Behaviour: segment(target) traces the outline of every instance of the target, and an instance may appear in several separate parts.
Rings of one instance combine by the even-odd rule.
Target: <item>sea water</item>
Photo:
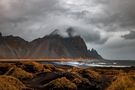
[[[130,67],[135,66],[135,60],[81,60],[79,61],[74,61],[62,62],[64,61],[60,62],[47,62],[48,64],[49,63],[57,65],[66,65],[78,67],[86,67],[84,68],[91,67]],[[47,63],[45,62],[44,62],[41,63]]]

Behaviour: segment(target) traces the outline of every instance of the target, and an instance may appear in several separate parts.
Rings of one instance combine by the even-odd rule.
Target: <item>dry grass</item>
[[[55,71],[58,72],[65,72],[65,70],[60,68],[55,68]]]
[[[135,70],[132,70],[128,72],[128,75],[135,76]]]
[[[14,77],[2,75],[1,77],[0,75],[0,90],[21,90],[25,88],[25,86],[22,82],[15,78]]]
[[[55,70],[55,66],[51,64],[45,64],[44,67],[46,69],[50,69],[48,70],[54,71]]]
[[[105,90],[135,90],[135,79],[131,76],[127,74],[123,73],[119,74],[117,77],[116,75],[116,80],[111,83],[111,85]]]
[[[75,67],[69,69],[66,71],[71,72],[75,72],[79,73],[83,71],[83,69]]]
[[[93,70],[97,72],[101,75],[105,75],[114,76],[118,75],[123,72],[123,70],[113,69],[98,69],[100,68],[96,69],[98,68],[95,69]]]
[[[85,69],[74,67],[63,69],[63,67],[56,67],[53,65],[49,64],[45,64],[45,65],[35,62],[32,62],[28,61],[26,62],[7,63],[0,63],[0,75],[3,75],[1,76],[0,77],[0,90],[21,90],[26,87],[25,86],[25,85],[21,82],[23,82],[27,85],[26,86],[29,86],[27,82],[28,81],[29,81],[39,73],[43,73],[46,72],[62,74],[62,77],[61,75],[59,76],[63,78],[58,78],[54,80],[51,80],[44,84],[38,87],[39,89],[41,86],[41,90],[75,90],[81,88],[83,88],[80,90],[90,90],[88,89],[95,90],[135,90],[135,70],[134,68],[130,69],[125,68],[121,69],[117,68],[103,68],[105,69],[97,68],[91,68]]]
[[[87,69],[86,74],[92,79],[98,80],[97,81],[101,79],[101,75],[99,73],[92,70],[88,70]]]
[[[82,82],[82,80],[78,78],[76,78],[71,81],[77,85],[80,85]]]
[[[66,78],[67,77],[61,77],[63,78],[59,78],[54,80],[50,82],[46,85],[47,88],[45,89],[52,87],[50,88],[54,88],[50,90],[56,90],[54,89],[59,90],[77,90],[77,86]]]
[[[6,73],[13,65],[14,67],[14,65],[7,63],[0,63],[0,75],[2,75]]]
[[[6,75],[10,75],[19,79],[19,80],[23,80],[32,79],[33,77],[33,75],[31,73],[27,72],[20,68],[16,67],[11,67],[13,68],[10,68],[8,72],[7,71]]]
[[[100,74],[97,72],[93,70],[88,69],[84,70],[86,69],[82,70],[80,71],[82,72],[78,72],[85,78],[88,78],[91,82],[96,81],[97,82],[101,81],[102,78]]]
[[[48,69],[44,69],[44,72],[52,72],[52,71]]]
[[[21,62],[21,65],[18,65],[26,71],[31,73],[42,72],[44,71],[44,66],[42,64],[35,62],[28,61],[26,62]]]

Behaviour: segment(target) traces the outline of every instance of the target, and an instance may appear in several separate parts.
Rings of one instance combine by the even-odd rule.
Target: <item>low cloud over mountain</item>
[[[130,31],[129,33],[122,36],[120,37],[127,39],[135,39],[135,31]]]
[[[19,36],[25,39],[26,40],[31,41],[37,38],[44,37],[42,36],[47,35],[57,28],[63,32],[63,30],[66,30],[69,26],[74,27],[76,32],[84,38],[89,49],[93,47],[101,51],[104,57],[112,59],[125,59],[125,56],[130,59],[135,59],[135,55],[131,56],[132,53],[135,53],[135,47],[131,49],[134,51],[130,51],[130,47],[134,47],[133,46],[132,42],[133,44],[135,42],[133,39],[133,34],[135,30],[135,10],[134,12],[135,5],[135,1],[133,0],[1,0],[0,3],[0,32],[2,32],[4,36],[6,35],[10,35]],[[121,43],[121,39],[123,43],[124,41],[124,45],[122,45],[123,49],[119,50],[119,46]],[[122,53],[128,50],[127,54]],[[114,48],[110,45],[115,45],[113,46],[117,48]],[[111,50],[115,50],[114,52],[110,52]],[[129,47],[124,47],[125,45]],[[132,37],[132,41],[130,41],[131,39]],[[117,58],[113,57],[116,56]],[[110,49],[110,51],[107,50]],[[121,51],[121,53],[118,52]],[[127,35],[129,36],[124,36]],[[122,39],[125,38],[124,40]]]

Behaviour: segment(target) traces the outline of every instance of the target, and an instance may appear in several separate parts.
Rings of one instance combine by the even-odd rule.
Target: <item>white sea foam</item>
[[[76,67],[131,67],[132,65],[130,65],[126,63],[126,64],[125,63],[123,64],[123,62],[120,63],[119,61],[119,65],[118,62],[114,62],[114,61],[99,61],[99,60],[88,60],[88,61],[80,61],[80,62],[72,61],[72,62],[55,62],[55,64],[60,64],[60,65],[70,65],[70,66],[76,66]],[[127,64],[127,65],[126,65]]]

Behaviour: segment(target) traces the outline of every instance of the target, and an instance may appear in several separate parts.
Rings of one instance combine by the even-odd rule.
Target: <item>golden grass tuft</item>
[[[55,66],[51,64],[45,64],[44,67],[46,69],[50,69],[48,70],[54,71],[55,70]]]
[[[0,63],[0,75],[2,75],[6,73],[11,67],[16,66],[8,63]]]
[[[75,78],[71,81],[74,83],[77,85],[78,85],[82,84],[82,80],[83,79]]]
[[[6,75],[10,75],[19,79],[19,80],[23,80],[32,79],[33,77],[33,75],[31,73],[27,72],[20,68],[16,67],[11,67],[13,68],[10,68],[8,72],[7,71]]]
[[[65,72],[65,70],[60,68],[55,68],[55,71],[58,72]]]
[[[25,71],[33,73],[39,72],[43,72],[44,70],[44,66],[42,64],[35,62],[29,61],[25,61],[27,62],[21,62],[21,69],[22,67]]]
[[[59,78],[52,81],[47,84],[48,89],[50,87],[54,88],[50,90],[56,90],[54,89],[61,90],[77,90],[77,86],[66,78],[67,77],[61,77],[63,78]]]
[[[85,69],[87,70],[84,70],[80,73],[83,74],[84,77],[90,79],[88,80],[93,81],[100,82],[102,80],[102,76],[97,72],[89,69],[90,70]]]
[[[68,72],[75,72],[79,73],[83,71],[83,69],[75,67],[68,69]]]
[[[25,86],[22,82],[15,78],[10,76],[3,75],[1,76],[0,77],[0,90],[21,90],[25,88]]]
[[[52,72],[52,71],[48,69],[44,69],[44,72]]]
[[[135,90],[135,79],[131,76],[127,74],[123,73],[119,74],[116,78],[116,80],[114,80],[111,84],[106,90]]]

